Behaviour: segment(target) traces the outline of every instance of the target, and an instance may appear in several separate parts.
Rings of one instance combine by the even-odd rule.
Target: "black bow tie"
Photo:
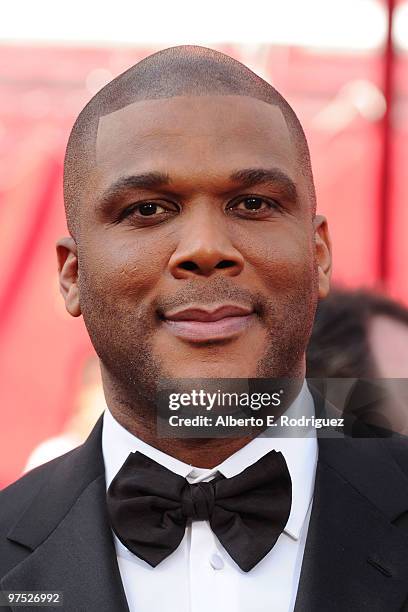
[[[243,571],[249,571],[272,549],[287,523],[291,506],[291,480],[284,456],[279,452],[271,451],[241,473],[231,478],[219,475],[212,481],[193,484],[139,452],[131,453],[111,483],[107,493],[107,505],[112,529],[127,549],[154,567],[176,550],[183,538],[188,519],[209,521],[211,528],[231,557]]]

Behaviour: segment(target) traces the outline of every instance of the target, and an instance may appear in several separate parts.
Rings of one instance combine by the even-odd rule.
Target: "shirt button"
[[[223,569],[224,565],[224,562],[220,555],[216,553],[213,553],[210,559],[210,563],[211,567],[215,570],[219,570]]]

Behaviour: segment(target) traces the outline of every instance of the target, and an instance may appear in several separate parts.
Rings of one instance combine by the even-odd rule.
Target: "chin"
[[[172,372],[172,377],[182,379],[182,378],[209,379],[248,378],[252,378],[256,377],[257,368],[256,364],[251,365],[247,363],[231,363],[231,361],[218,361],[216,363],[204,362],[191,363],[182,368],[178,369],[177,372]]]

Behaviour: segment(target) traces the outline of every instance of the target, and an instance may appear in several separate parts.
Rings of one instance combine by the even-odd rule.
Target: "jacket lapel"
[[[104,469],[101,447],[102,420],[100,419],[84,445],[65,456],[57,463],[47,483],[9,533],[8,538],[32,551],[25,559],[4,576],[0,583],[1,590],[13,590],[62,591],[64,610],[75,612],[82,610],[93,612],[129,612],[116,559],[116,555],[106,512],[106,497]]]
[[[402,529],[403,522],[396,520],[408,512],[408,479],[388,452],[387,446],[392,440],[373,438],[326,437],[322,431],[318,439],[319,454],[312,511],[295,608],[295,612],[309,612],[313,610],[328,610],[335,612],[350,610],[362,610],[395,612],[404,609],[408,598],[408,529]],[[323,413],[318,406],[316,411],[319,416]]]
[[[408,532],[401,520],[398,527],[392,523],[408,513],[408,480],[388,453],[386,447],[388,440],[347,438],[342,436],[324,437],[330,433],[321,431],[313,506],[295,608],[295,612],[362,610],[396,612],[401,610],[408,596]],[[65,611],[72,612],[83,610],[90,612],[129,612],[121,580],[106,512],[104,467],[101,449],[101,418],[85,444],[57,461],[47,482],[7,536],[10,540],[27,549],[27,557],[4,576],[0,583],[1,590],[62,591]]]

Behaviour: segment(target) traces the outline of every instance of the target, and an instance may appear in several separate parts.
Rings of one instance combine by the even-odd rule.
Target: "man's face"
[[[90,177],[86,200],[80,205],[79,280],[66,304],[72,314],[83,314],[92,341],[106,370],[125,386],[142,388],[153,384],[157,377],[194,378],[303,376],[303,355],[313,320],[318,292],[324,295],[327,289],[328,246],[325,221],[313,222],[308,180],[299,167],[296,145],[279,108],[245,96],[180,97],[135,103],[100,119],[96,145],[96,164]]]

